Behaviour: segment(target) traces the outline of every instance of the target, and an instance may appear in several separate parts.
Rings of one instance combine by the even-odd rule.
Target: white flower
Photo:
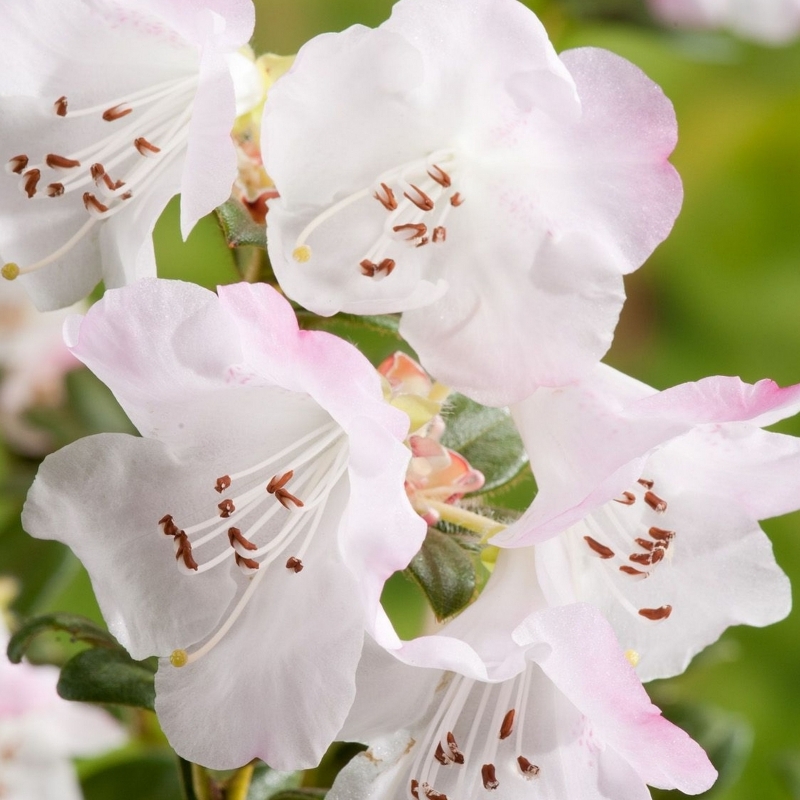
[[[219,296],[191,284],[147,279],[108,293],[85,316],[67,323],[67,339],[73,353],[109,385],[143,437],[105,434],[80,440],[46,459],[36,479],[23,512],[23,526],[34,536],[67,542],[86,566],[109,628],[134,658],[163,657],[156,679],[156,710],[171,744],[184,757],[214,768],[237,767],[259,756],[278,769],[314,767],[341,725],[353,700],[355,671],[366,630],[395,647],[397,639],[379,605],[385,579],[406,566],[422,543],[426,527],[408,503],[403,484],[410,454],[404,446],[409,417],[384,402],[378,374],[353,346],[326,333],[301,331],[287,301],[266,284],[220,287]]]
[[[268,233],[270,257],[284,290],[295,299],[318,314],[403,312],[401,331],[436,379],[482,402],[501,405],[524,398],[538,385],[559,385],[587,371],[607,351],[624,297],[622,275],[637,268],[670,230],[683,197],[679,178],[667,160],[677,140],[672,104],[638,68],[609,52],[588,47],[556,55],[539,20],[517,0],[399,0],[389,20],[374,30],[358,26],[314,39],[302,48],[291,70],[271,89],[263,121],[263,161],[281,197],[270,202]]]
[[[60,309],[87,295],[102,278],[108,287],[122,286],[139,277],[156,274],[150,231],[169,199],[181,192],[181,227],[185,237],[198,219],[226,200],[236,173],[236,156],[230,134],[238,108],[233,76],[237,76],[242,102],[252,94],[244,57],[234,52],[249,40],[255,18],[250,0],[189,0],[179,3],[150,0],[33,0],[6,6],[0,31],[0,113],[3,119],[0,156],[10,174],[0,181],[0,252],[6,263],[2,275],[13,279],[18,273],[39,310]]]

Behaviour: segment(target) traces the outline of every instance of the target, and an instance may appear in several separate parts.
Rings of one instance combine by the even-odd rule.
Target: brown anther
[[[108,174],[104,172],[102,176],[103,182],[110,191],[115,191],[125,185],[125,182],[121,180],[114,181]]]
[[[488,790],[494,790],[498,788],[499,782],[496,777],[496,770],[494,764],[484,764],[481,769],[481,774],[484,788]]]
[[[435,164],[432,167],[433,172],[428,169],[427,173],[432,179],[444,188],[448,188],[451,184],[451,180],[449,176],[442,168]]]
[[[134,146],[142,156],[154,155],[160,152],[162,149],[149,142],[145,137],[139,137],[134,140]]]
[[[181,531],[174,522],[172,515],[167,514],[159,520],[159,525],[163,526],[163,530],[164,534],[173,537],[181,533]]]
[[[67,115],[68,106],[68,102],[66,96],[62,96],[54,102],[54,107],[55,113],[59,116],[63,117]]]
[[[111,122],[126,116],[132,112],[133,108],[129,107],[125,107],[122,105],[116,105],[103,112],[102,116],[103,120]]]
[[[656,513],[663,513],[667,508],[667,502],[662,499],[650,491],[647,491],[644,496],[645,501]]]
[[[652,551],[655,546],[655,542],[642,538],[635,539],[636,543],[640,545],[644,549],[648,551]]]
[[[464,199],[459,192],[455,192],[450,198],[450,202],[452,206],[457,207],[464,203]]]
[[[417,800],[419,800],[419,794],[418,790],[419,786],[419,782],[413,778],[410,783],[410,791],[413,797]]]
[[[51,153],[46,155],[45,162],[48,167],[55,169],[55,168],[62,169],[70,169],[78,167],[82,164],[79,160],[71,159],[55,154]]]
[[[672,613],[672,605],[665,605],[658,608],[645,608],[637,610],[640,615],[651,621],[657,621],[667,619]]]
[[[21,174],[26,168],[29,162],[28,156],[24,154],[20,154],[10,159],[7,163],[10,170],[13,174]]]
[[[281,488],[275,491],[275,496],[284,508],[290,509],[289,503],[293,503],[297,507],[304,507],[304,502],[286,490]]]
[[[423,783],[421,787],[426,797],[430,800],[449,800],[446,794],[435,791],[429,784]]]
[[[381,203],[386,209],[391,211],[397,209],[398,205],[394,193],[390,187],[384,183],[381,183],[381,188],[384,193],[383,197],[379,192],[374,193],[374,198],[380,201]]]
[[[593,552],[597,554],[602,559],[608,559],[614,557],[614,551],[608,547],[598,542],[594,538],[587,536],[583,537]]]
[[[63,195],[65,191],[64,185],[59,182],[48,184],[46,192],[49,197],[58,197]]]
[[[124,201],[129,199],[133,196],[131,191],[128,191],[121,195],[120,196],[120,200]]]
[[[363,259],[360,263],[361,270],[363,275],[367,277],[374,277],[378,269],[378,265],[367,259]]]
[[[660,562],[664,557],[665,552],[664,548],[657,544],[653,551],[652,556],[652,563],[655,564]]]
[[[528,759],[523,756],[518,756],[517,762],[524,777],[528,778],[533,777],[539,774],[540,768],[536,765],[530,762]]]
[[[438,742],[434,757],[440,764],[445,765],[452,763],[450,758],[446,755],[442,746],[441,742]]]
[[[429,243],[429,238],[425,235],[416,245],[416,247],[421,247]]]
[[[513,731],[513,725],[515,717],[515,709],[510,709],[506,714],[502,722],[499,735],[500,740],[503,740],[509,737]]]
[[[92,164],[90,168],[90,174],[95,183],[105,175],[105,168],[101,163],[97,162]]]
[[[231,479],[229,475],[224,475],[216,479],[215,490],[220,494],[229,488],[231,484]]]
[[[615,498],[615,502],[625,505],[631,505],[635,503],[636,498],[634,494],[629,491],[624,491],[622,497],[623,498]]]
[[[408,184],[417,193],[417,197],[412,196],[405,192],[404,191],[404,196],[420,209],[424,211],[431,211],[434,207],[434,203],[432,199],[414,184]]]
[[[646,577],[650,574],[646,572],[627,565],[623,565],[619,567],[619,570],[625,574],[635,577]]]
[[[433,229],[432,239],[433,243],[444,242],[447,235],[446,228],[442,226],[438,226]]]
[[[634,553],[629,556],[629,560],[635,563],[643,565],[653,565],[653,555],[650,553]]]
[[[25,180],[23,186],[28,198],[32,198],[36,194],[38,181],[40,180],[41,174],[40,169],[32,169],[26,172],[25,172],[23,176]]]
[[[273,494],[278,490],[284,487],[293,476],[293,470],[289,470],[280,477],[276,475],[271,478],[266,488],[267,493]]]
[[[640,478],[637,482],[644,487],[650,491],[654,486],[654,481],[647,479]]]
[[[83,195],[83,202],[86,210],[91,212],[93,210],[101,214],[107,212],[109,208],[97,199],[95,195],[89,192],[85,192]]]
[[[298,573],[303,570],[304,566],[301,560],[295,557],[290,557],[285,564],[286,568],[295,572]]]
[[[235,562],[237,566],[243,566],[249,569],[257,570],[260,566],[259,562],[255,560],[244,557],[237,553],[235,553]]]
[[[230,499],[226,499],[217,505],[220,512],[220,518],[228,518],[235,511],[235,507],[233,503]]]
[[[655,527],[650,527],[648,533],[650,537],[661,542],[665,542],[664,547],[667,547],[669,542],[675,537],[675,532]]]
[[[199,566],[192,556],[192,547],[187,535],[184,531],[180,531],[175,537],[178,544],[175,556],[176,560],[182,558],[184,563],[187,568],[196,571]]]
[[[453,733],[449,731],[446,735],[446,739],[452,759],[456,764],[463,764],[465,759],[463,754],[460,750]]]
[[[228,536],[230,545],[233,547],[234,543],[238,543],[245,549],[249,551],[257,550],[258,546],[246,538],[241,532],[241,530],[235,527],[228,528]]]
[[[377,268],[378,273],[383,272],[387,277],[394,271],[396,264],[395,260],[388,258],[384,258],[380,263]]]
[[[413,224],[412,222],[407,224],[399,225],[393,227],[393,231],[396,232],[409,231],[409,235],[406,239],[411,240],[424,236],[427,232],[427,226],[422,223]]]

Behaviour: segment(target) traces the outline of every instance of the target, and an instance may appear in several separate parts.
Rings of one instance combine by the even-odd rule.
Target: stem
[[[194,765],[190,762],[178,756],[180,774],[182,786],[186,800],[200,800],[195,790],[193,783],[193,769]]]
[[[426,504],[438,513],[441,519],[481,535],[483,541],[504,530],[507,526],[483,516],[450,504],[433,500],[426,500]]]
[[[227,785],[226,794],[226,800],[246,800],[250,786],[254,771],[254,763],[251,762],[237,770],[237,772],[232,776]]]

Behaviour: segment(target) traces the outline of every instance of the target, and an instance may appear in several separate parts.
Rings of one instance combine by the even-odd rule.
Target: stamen
[[[635,503],[636,499],[635,495],[629,491],[624,491],[622,498],[615,498],[614,501],[623,505],[632,505]]]
[[[663,513],[667,508],[667,502],[656,495],[651,491],[647,491],[644,496],[645,501],[656,513]]]
[[[419,786],[419,782],[413,778],[410,783],[410,789],[411,795],[416,799],[414,800],[419,800],[419,794],[418,790]]]
[[[635,541],[638,544],[644,549],[648,551],[652,551],[656,545],[654,542],[643,538],[636,538]]]
[[[151,157],[161,152],[161,148],[158,147],[149,142],[145,137],[139,137],[134,140],[134,146],[139,153],[143,156]]]
[[[390,187],[384,183],[379,184],[384,193],[383,197],[378,191],[373,195],[375,199],[379,200],[386,209],[390,211],[396,210],[398,206],[394,193]]]
[[[640,478],[637,482],[644,487],[650,491],[654,486],[654,481],[652,480]]]
[[[292,570],[296,573],[298,573],[303,570],[304,566],[301,560],[295,557],[290,557],[287,561],[285,565],[287,569]]]
[[[41,174],[40,169],[32,169],[22,175],[24,179],[23,188],[29,199],[31,198],[36,194],[38,181],[40,180]]]
[[[221,502],[217,506],[220,511],[219,517],[223,518],[228,518],[236,510],[233,502],[229,499],[226,499]]]
[[[427,245],[429,242],[429,238],[425,235],[416,245],[416,247],[421,247]]]
[[[445,766],[452,763],[450,758],[446,755],[442,746],[441,742],[438,742],[436,750],[434,754],[434,758],[441,764]]]
[[[113,192],[122,187],[126,185],[124,181],[120,180],[114,181],[111,178],[105,171],[101,177],[103,184],[107,187],[109,191]],[[122,199],[126,199],[126,195],[130,196],[129,192],[122,195]]]
[[[49,197],[58,197],[64,195],[64,187],[63,183],[57,182],[48,185],[46,192]]]
[[[665,605],[658,608],[647,608],[639,609],[638,614],[649,620],[656,621],[667,619],[672,613],[672,605]]]
[[[103,178],[105,174],[105,167],[100,163],[98,162],[91,165],[90,170],[90,174],[93,180],[96,182]]]
[[[650,527],[648,533],[652,538],[661,541],[668,543],[675,538],[675,532],[655,527]]]
[[[184,666],[188,663],[188,655],[186,651],[182,649],[177,649],[171,653],[169,660],[173,667],[180,668]]]
[[[247,570],[258,570],[260,566],[258,561],[241,556],[239,553],[235,553],[235,562],[237,566],[247,568]]]
[[[251,551],[259,549],[257,545],[249,540],[242,534],[240,529],[235,527],[228,528],[228,536],[230,544],[233,548],[234,543],[238,543],[245,549]]]
[[[424,192],[420,188],[413,184],[408,185],[417,193],[418,197],[414,197],[405,192],[404,191],[404,196],[420,209],[427,212],[434,208],[434,201]]]
[[[435,243],[442,242],[446,241],[446,234],[447,236],[446,228],[442,226],[438,226],[433,229],[432,241]]]
[[[453,762],[457,764],[464,764],[464,755],[459,749],[453,733],[451,732],[447,732],[446,738]]]
[[[499,734],[499,738],[503,740],[507,738],[512,734],[515,715],[515,709],[511,708],[506,714],[503,720]]]
[[[310,247],[306,245],[302,245],[294,248],[292,255],[293,259],[299,263],[306,263],[311,259],[312,251]]]
[[[619,571],[624,573],[633,577],[641,578],[645,578],[649,576],[649,573],[645,571],[639,570],[633,567],[627,565],[623,565],[619,567]]]
[[[423,792],[428,799],[429,800],[449,800],[446,794],[435,791],[429,784],[423,783],[421,786]]]
[[[430,168],[436,172],[427,171],[427,174],[436,182],[443,187],[447,188],[451,186],[451,180],[449,176],[442,168],[435,164],[433,164]]]
[[[279,489],[283,488],[294,475],[294,470],[289,470],[280,477],[280,478],[276,475],[271,478],[266,488],[267,493],[274,494]]]
[[[598,542],[590,536],[585,536],[583,537],[593,552],[597,554],[602,559],[606,559],[613,558],[615,554],[613,550]]]
[[[180,530],[174,522],[173,515],[167,514],[160,519],[158,524],[162,526],[164,534],[173,537],[184,532]]]
[[[83,195],[83,202],[87,211],[94,216],[99,216],[109,211],[109,208],[98,200],[95,195],[89,192],[85,192]]]
[[[415,224],[411,223],[399,225],[393,227],[393,232],[409,231],[411,232],[407,239],[411,240],[422,237],[427,233],[427,226],[422,223]]]
[[[103,120],[110,122],[117,120],[133,112],[133,107],[124,107],[121,103],[105,110],[102,115]]]
[[[55,169],[71,169],[82,166],[79,160],[72,159],[56,154],[51,153],[45,156],[45,162],[48,167]]]
[[[481,774],[484,788],[488,790],[494,790],[498,788],[499,782],[496,777],[496,770],[494,764],[484,764],[481,769]]]
[[[304,502],[286,490],[281,488],[275,491],[275,497],[285,509],[290,509],[290,503],[294,504],[298,509],[304,506]]]
[[[216,479],[215,491],[216,491],[220,494],[231,486],[231,479],[229,475],[224,475]]]
[[[0,271],[0,273],[5,280],[13,280],[17,278],[21,271],[18,265],[12,262],[5,263]]]
[[[20,174],[27,168],[29,161],[28,155],[21,154],[9,159],[6,165],[6,169],[9,173],[16,174]]]
[[[199,566],[193,557],[192,552],[192,546],[185,532],[182,531],[175,536],[177,547],[175,556],[176,560],[182,558],[184,563],[187,568],[197,572]]]
[[[532,763],[525,757],[521,755],[516,759],[523,776],[529,779],[538,775],[541,769],[536,765]]]
[[[634,553],[629,556],[629,560],[635,563],[643,565],[650,565],[654,563],[653,554],[651,553]]]
[[[460,193],[461,192],[455,192],[450,199],[451,206],[458,207],[465,201]]]
[[[62,96],[55,101],[54,106],[55,113],[59,116],[63,117],[67,115],[68,107],[68,102],[66,96]]]

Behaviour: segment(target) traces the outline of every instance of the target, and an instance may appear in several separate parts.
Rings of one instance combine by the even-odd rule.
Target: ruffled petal
[[[591,728],[598,739],[621,755],[648,785],[667,789],[676,788],[688,794],[698,794],[708,789],[715,781],[717,773],[700,747],[685,733],[664,719],[649,699],[633,669],[622,654],[612,629],[596,609],[581,605],[545,610],[531,616],[514,633],[519,646],[531,647],[530,655],[548,677],[590,722]]]

